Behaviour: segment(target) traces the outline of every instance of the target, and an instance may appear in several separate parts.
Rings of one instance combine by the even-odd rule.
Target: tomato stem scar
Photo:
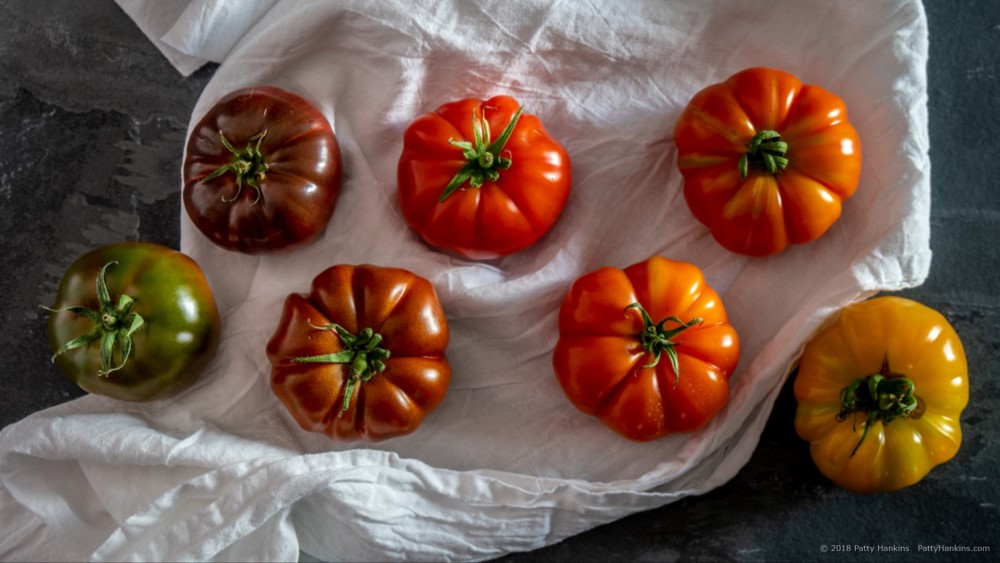
[[[778,132],[771,130],[765,130],[757,133],[747,144],[747,151],[740,159],[738,165],[741,178],[745,179],[749,173],[749,166],[775,174],[785,169],[790,162],[785,156],[789,147],[781,138]]]
[[[486,180],[497,181],[500,176],[500,170],[507,170],[511,165],[510,151],[503,150],[512,134],[523,112],[523,106],[518,109],[497,139],[488,145],[491,135],[488,120],[473,109],[473,122],[474,142],[449,140],[450,144],[461,149],[467,161],[458,171],[441,193],[438,201],[442,202],[467,182],[474,188],[480,188]]]
[[[654,357],[650,362],[641,367],[646,368],[655,367],[659,362],[662,353],[666,353],[675,375],[674,385],[676,388],[680,378],[678,354],[675,349],[676,343],[670,339],[688,329],[703,322],[703,318],[697,318],[685,322],[675,316],[670,316],[655,324],[641,303],[635,302],[626,307],[624,311],[626,315],[630,309],[637,309],[642,317],[644,328],[640,334],[640,338],[643,348]],[[677,327],[668,330],[664,327],[668,321],[675,323]]]
[[[116,304],[112,301],[106,282],[106,271],[112,265],[117,265],[117,261],[107,262],[100,270],[97,279],[97,292],[99,311],[85,306],[73,306],[57,309],[41,307],[49,312],[69,312],[91,321],[96,325],[93,330],[67,342],[56,351],[51,358],[52,363],[60,355],[70,350],[85,347],[100,339],[100,360],[101,366],[98,372],[99,376],[106,377],[111,373],[123,368],[131,353],[133,345],[132,336],[144,323],[143,317],[133,311],[134,301],[130,296],[122,294]],[[120,360],[115,366],[114,363],[116,348]]]
[[[851,453],[852,458],[861,445],[876,421],[887,424],[895,420],[911,417],[918,417],[922,414],[920,399],[915,396],[915,385],[911,380],[901,375],[889,372],[888,359],[884,359],[880,372],[856,380],[841,390],[841,409],[837,416],[838,422],[842,422],[853,414],[858,412],[867,414],[865,424],[861,437]]]
[[[335,353],[295,358],[291,360],[296,363],[330,363],[350,365],[350,371],[344,393],[343,403],[337,417],[342,416],[349,408],[355,386],[360,382],[367,382],[376,374],[385,371],[386,367],[385,361],[390,357],[390,350],[379,346],[384,338],[370,328],[365,328],[355,335],[336,323],[332,323],[322,326],[313,325],[310,320],[309,326],[317,330],[325,330],[335,332],[344,346],[344,350]]]
[[[229,198],[222,196],[222,201],[229,203],[236,201],[240,194],[244,183],[254,188],[256,192],[256,197],[251,205],[256,205],[261,198],[260,181],[264,179],[269,168],[262,150],[262,143],[266,134],[265,130],[251,137],[246,147],[241,150],[235,148],[220,129],[219,134],[220,142],[226,150],[230,152],[232,156],[229,163],[219,167],[200,181],[205,183],[231,172],[235,175],[237,188],[234,194]]]

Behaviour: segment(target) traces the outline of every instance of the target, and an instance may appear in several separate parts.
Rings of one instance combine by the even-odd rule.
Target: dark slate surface
[[[795,404],[789,384],[783,389],[753,457],[733,481],[706,495],[628,517],[535,552],[508,556],[508,561],[663,561],[888,560],[951,561],[996,560],[1000,541],[1000,419],[994,404],[1000,395],[1000,251],[996,240],[1000,230],[1000,4],[995,0],[957,2],[932,0],[926,6],[930,27],[929,102],[933,194],[932,223],[933,266],[924,286],[900,293],[944,312],[963,339],[969,360],[972,400],[963,417],[964,443],[958,455],[913,487],[891,494],[860,496],[838,489],[814,470],[806,444],[797,437],[792,426]],[[79,255],[92,247],[123,240],[148,240],[178,248],[179,168],[190,111],[213,72],[212,65],[183,79],[127,17],[111,0],[87,2],[7,0],[0,4],[0,252],[3,267],[0,290],[7,303],[0,311],[5,368],[0,375],[0,422],[4,427],[38,410],[83,395],[50,365],[41,303],[51,303],[63,270]],[[990,546],[989,554],[919,551],[920,545]],[[906,547],[910,552],[859,553],[855,546]],[[851,552],[834,552],[833,546],[850,546]]]

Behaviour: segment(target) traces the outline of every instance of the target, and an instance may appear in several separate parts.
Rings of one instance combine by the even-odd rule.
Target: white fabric
[[[342,145],[345,171],[341,201],[322,240],[301,250],[258,258],[231,253],[208,244],[182,212],[181,248],[204,266],[225,316],[219,356],[193,387],[170,399],[135,406],[93,396],[48,409],[4,429],[0,439],[1,559],[288,560],[300,555],[332,560],[483,559],[538,548],[615,519],[711,490],[731,479],[750,457],[780,389],[811,332],[833,311],[876,291],[920,285],[929,269],[929,170],[926,101],[927,28],[922,6],[917,0],[848,3],[796,0],[763,2],[601,2],[441,1],[253,3],[254,24],[231,8],[231,2],[202,0],[171,11],[174,21],[137,22],[157,42],[195,59],[224,60],[193,110],[192,125],[227,91],[265,82],[294,91],[315,102],[331,121]],[[758,65],[780,68],[841,95],[861,136],[865,162],[860,186],[837,224],[821,240],[766,259],[749,259],[724,251],[686,209],[671,130],[693,93],[743,68]],[[628,442],[571,407],[550,369],[558,306],[572,279],[603,265],[624,267],[655,254],[696,263],[721,295],[744,344],[729,406],[703,431],[642,444]],[[372,445],[340,445],[300,430],[270,391],[265,348],[287,293],[306,290],[312,277],[330,264],[365,262],[407,268],[433,281],[450,320],[453,381],[443,403],[415,434]],[[574,193],[554,230],[531,249],[490,263],[467,261],[429,249],[406,227],[397,206],[395,173],[403,129],[413,118],[449,100],[513,94],[565,145],[573,161]],[[159,10],[131,9],[130,15],[154,18]]]
[[[190,6],[191,2],[154,2],[142,0],[117,0],[118,5],[128,14],[141,30],[153,43],[175,68],[185,76],[189,75],[209,61],[205,58],[189,54],[196,51],[183,48],[176,48],[168,42],[165,37],[170,31],[172,27]]]

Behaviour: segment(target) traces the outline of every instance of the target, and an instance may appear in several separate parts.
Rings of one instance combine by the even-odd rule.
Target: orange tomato
[[[732,252],[758,257],[779,253],[792,244],[811,242],[825,233],[841,215],[843,200],[853,195],[860,179],[862,156],[859,136],[849,121],[843,100],[818,86],[801,83],[793,74],[760,67],[740,71],[724,82],[706,87],[692,98],[675,127],[674,136],[678,151],[678,166],[684,178],[684,193],[688,206],[698,220],[709,227],[717,242]]]
[[[966,357],[960,340],[949,322],[938,312],[909,299],[885,296],[847,306],[807,344],[793,386],[798,405],[794,426],[800,436],[810,442],[810,454],[819,470],[838,485],[854,492],[871,493],[900,489],[920,481],[934,467],[954,457],[960,446],[962,434],[959,420],[969,397]]]

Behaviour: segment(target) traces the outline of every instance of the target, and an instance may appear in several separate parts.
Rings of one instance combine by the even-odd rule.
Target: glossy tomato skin
[[[307,100],[293,93],[272,86],[258,86],[234,91],[217,102],[194,127],[189,138],[183,169],[184,184],[183,199],[186,211],[197,228],[214,243],[226,249],[252,254],[278,251],[303,245],[317,238],[326,227],[334,211],[341,187],[341,155],[338,142],[328,121],[320,111]],[[211,179],[212,172],[233,162],[233,154],[223,143],[219,133],[238,151],[256,145],[255,136],[263,133],[259,146],[266,169],[258,179],[259,190],[245,182],[238,186],[236,174],[231,171]]]
[[[967,365],[963,346],[953,328],[941,314],[915,301],[893,296],[882,296],[845,307],[807,343],[794,382],[794,393],[798,403],[794,425],[798,434],[810,443],[810,453],[819,471],[843,488],[860,493],[875,493],[901,489],[920,481],[937,465],[949,460],[958,452],[962,438],[960,416],[969,400]],[[904,377],[912,381],[918,406],[910,416],[887,422],[875,421],[862,441],[867,415],[860,411],[841,417],[841,391],[857,379],[881,372],[889,373],[889,378]]]
[[[559,337],[553,357],[554,370],[561,387],[573,405],[586,414],[595,416],[615,432],[635,441],[653,440],[675,432],[690,432],[702,428],[729,402],[729,379],[739,360],[739,337],[729,321],[720,297],[705,281],[702,272],[694,265],[657,256],[623,269],[605,267],[581,276],[570,287],[559,312]],[[643,367],[650,363],[651,355],[642,345],[640,335],[644,329],[643,319],[636,311],[625,309],[633,303],[640,303],[656,323],[673,315],[686,322],[701,318],[701,322],[672,337],[678,357],[679,377],[665,356],[653,367]]]
[[[369,265],[336,265],[315,276],[309,294],[291,294],[286,299],[280,321],[266,348],[271,367],[271,388],[304,430],[323,433],[337,441],[378,441],[414,432],[443,399],[450,382],[451,370],[445,353],[449,338],[449,327],[433,286],[425,279],[406,270]],[[392,354],[385,361],[385,370],[354,386],[347,410],[342,411],[351,365],[336,363],[297,363],[296,359],[342,352],[346,347],[334,331],[319,329],[334,322],[356,336],[367,327],[382,336],[382,346]]]
[[[855,194],[861,174],[862,156],[859,136],[848,119],[846,106],[840,98],[818,86],[804,84],[793,75],[773,69],[758,67],[739,72],[723,82],[709,86],[693,96],[676,125],[674,135],[678,151],[678,166],[684,177],[684,195],[690,210],[699,221],[709,227],[716,240],[729,251],[756,257],[767,256],[783,251],[790,245],[810,242],[824,234],[842,214],[842,201]],[[750,165],[742,178],[739,164],[753,138],[762,131],[775,131],[787,145],[787,168],[776,173]]]
[[[142,316],[144,323],[132,336],[132,352],[122,368],[103,376],[98,373],[101,369],[99,342],[59,354],[53,359],[58,368],[85,391],[127,401],[145,401],[167,396],[190,385],[214,356],[218,347],[221,321],[211,288],[197,263],[184,254],[160,245],[142,242],[125,242],[97,248],[78,258],[67,270],[62,278],[47,326],[50,346],[54,353],[67,343],[93,330],[96,323],[71,312],[58,310],[73,306],[84,306],[95,310],[99,309],[97,279],[102,267],[113,262],[107,269],[105,278],[109,294],[116,301],[125,294],[135,300],[134,311]]]
[[[483,116],[488,121],[491,141],[498,137],[519,109],[519,102],[510,96],[497,96],[487,100],[467,99],[448,103],[414,120],[404,132],[403,148],[398,167],[398,190],[403,216],[412,229],[431,245],[471,259],[491,259],[517,252],[534,244],[551,229],[561,214],[571,192],[571,161],[564,147],[551,136],[537,117],[526,113],[521,115],[503,153],[511,162],[510,167],[500,171],[497,181],[488,181],[476,189],[467,183],[442,201],[438,201],[445,188],[466,162],[462,149],[449,141],[473,143],[475,138],[473,126],[475,116]]]

